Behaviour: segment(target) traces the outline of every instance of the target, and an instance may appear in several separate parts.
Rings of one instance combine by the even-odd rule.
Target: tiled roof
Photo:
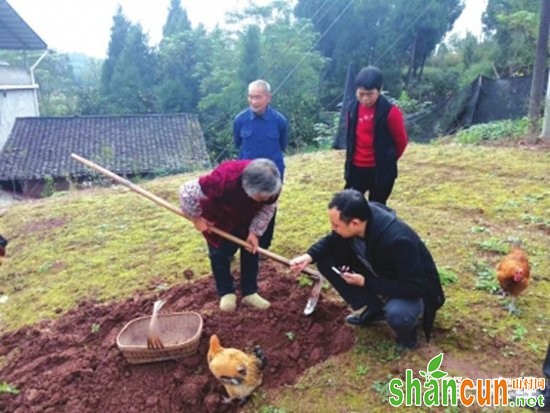
[[[21,50],[42,50],[47,48],[46,44],[28,25],[9,4],[6,0],[0,0],[0,49]]]
[[[8,140],[0,152],[0,181],[39,179],[47,176],[56,177],[78,177],[94,175],[92,170],[69,157],[72,152],[95,162],[117,174],[124,175],[131,175],[143,173],[178,172],[202,168],[209,168],[210,164],[202,131],[196,114],[176,114],[109,116],[55,117],[39,117],[17,118]]]

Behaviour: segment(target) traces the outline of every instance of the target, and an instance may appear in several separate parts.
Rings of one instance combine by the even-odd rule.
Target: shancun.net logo
[[[468,407],[476,404],[483,407],[488,406],[512,406],[544,407],[543,395],[536,395],[536,390],[544,390],[545,382],[544,378],[515,378],[477,379],[450,377],[447,372],[440,370],[443,360],[443,352],[428,361],[426,371],[420,370],[419,375],[424,378],[424,382],[414,377],[412,369],[407,369],[405,373],[405,379],[395,378],[389,382],[389,403],[394,407],[405,406],[456,406],[461,405]],[[510,400],[511,394],[515,394],[514,400]]]

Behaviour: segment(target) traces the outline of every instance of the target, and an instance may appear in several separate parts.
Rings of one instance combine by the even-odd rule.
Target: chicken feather
[[[511,250],[496,266],[496,273],[497,279],[501,288],[504,292],[512,297],[509,310],[512,313],[518,312],[515,306],[515,298],[519,295],[527,288],[530,278],[530,269],[527,254],[521,247],[514,245]]]
[[[242,404],[262,382],[263,370],[266,364],[266,358],[262,349],[258,346],[255,347],[252,354],[246,353],[240,350],[233,348],[223,348],[217,335],[212,335],[210,339],[210,345],[207,357],[208,364],[211,371],[214,375],[224,386],[229,396],[225,401],[230,402],[237,400]]]

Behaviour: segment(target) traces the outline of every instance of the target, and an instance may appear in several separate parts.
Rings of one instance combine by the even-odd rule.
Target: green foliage
[[[126,40],[131,24],[125,15],[120,4],[117,9],[116,13],[113,17],[113,25],[111,28],[111,35],[108,47],[108,53],[107,58],[104,62],[102,69],[101,79],[100,94],[102,96],[108,96],[110,92],[111,83],[115,68],[126,42]]]
[[[298,285],[301,287],[310,287],[313,285],[313,281],[310,277],[303,274],[298,277]]]
[[[481,290],[488,292],[492,294],[499,291],[500,287],[496,278],[495,269],[483,262],[477,261],[472,264],[474,274],[478,277],[477,278],[475,288]]]
[[[251,77],[254,73],[241,70],[237,82],[234,75],[235,68],[243,68],[253,52],[260,52],[260,58],[254,57],[254,61],[259,65],[259,76],[272,84],[274,94],[272,105],[287,117],[291,126],[289,147],[294,150],[317,144],[315,127],[320,107],[318,97],[318,87],[324,62],[319,53],[313,50],[316,38],[311,25],[306,22],[292,19],[290,6],[283,2],[274,2],[271,7],[250,6],[245,15],[236,14],[235,18],[252,22],[250,29],[240,36],[237,45],[229,35],[218,30],[212,33],[211,71],[203,80],[201,84],[202,99],[199,103],[202,123],[208,148],[215,161],[231,158],[236,154],[232,136],[232,119],[242,110],[247,107],[245,77]],[[260,45],[256,44],[256,31],[261,26]]]
[[[421,78],[424,62],[451,27],[462,11],[464,5],[458,0],[433,1],[417,0],[402,0],[391,2],[380,0],[353,2],[345,0],[337,0],[330,2],[319,0],[298,0],[295,13],[299,17],[310,18],[316,29],[321,35],[318,46],[323,56],[330,60],[322,82],[327,89],[341,95],[341,88],[333,89],[332,85],[344,85],[348,65],[351,61],[357,68],[371,64],[375,64],[383,70],[385,77],[385,87],[394,95],[399,96],[403,82],[412,84]],[[324,100],[336,99],[332,96]],[[400,71],[405,68],[405,75]]]
[[[454,283],[458,280],[458,275],[453,270],[448,267],[443,267],[439,268],[439,274],[441,283],[443,286]]]
[[[535,59],[536,41],[538,33],[539,13],[539,2],[527,0],[489,0],[483,18],[485,34],[498,45],[493,55],[497,70],[505,76],[518,75],[525,75],[531,73]]]
[[[517,323],[512,334],[511,339],[516,342],[518,341],[522,341],[527,333],[527,329],[522,325]]]
[[[383,340],[376,343],[372,349],[365,349],[376,355],[377,360],[384,362],[389,362],[397,360],[401,357],[398,349],[392,341]]]
[[[386,379],[377,380],[373,383],[372,388],[374,391],[378,393],[380,399],[386,402],[391,395],[389,387],[389,383],[394,377],[390,375],[388,375]]]
[[[117,59],[114,64],[112,76],[110,80],[108,92],[101,96],[107,111],[112,114],[130,114],[151,113],[155,112],[155,97],[153,91],[155,72],[155,57],[148,45],[148,36],[144,34],[140,24],[131,26],[128,30],[124,45]]]
[[[320,121],[319,123],[315,123],[313,127],[316,135],[314,139],[315,143],[315,148],[326,149],[331,149],[335,135],[336,135],[340,113],[335,111],[331,112],[321,112]]]
[[[474,226],[469,230],[473,233],[483,233],[490,232],[488,228],[484,226],[476,226],[478,225]]]
[[[361,364],[356,367],[355,373],[357,377],[364,377],[368,374],[369,370],[368,366],[364,364]]]
[[[97,323],[93,323],[91,327],[91,333],[95,334],[99,332],[101,325]]]
[[[200,79],[204,77],[209,66],[204,63],[204,57],[209,55],[210,45],[203,30],[197,29],[174,33],[161,41],[157,54],[158,63],[156,76],[159,80],[155,88],[155,92],[159,107],[163,113],[196,112],[198,103],[200,99]]]
[[[456,67],[450,67],[440,68],[439,67],[425,67],[422,78],[417,80],[409,86],[409,91],[407,96],[411,96],[411,100],[412,108],[408,108],[408,103],[406,99],[404,112],[411,113],[423,109],[418,107],[420,102],[435,102],[439,101],[443,98],[447,97],[458,91],[458,84],[456,80],[461,76],[460,69]],[[402,102],[403,94],[399,99],[399,106]],[[415,108],[418,110],[410,110]]]
[[[523,118],[518,120],[506,120],[493,122],[485,124],[480,124],[474,125],[467,129],[461,130],[453,136],[457,143],[468,144],[480,144],[484,142],[508,139],[517,140],[526,136],[528,123],[527,118]]]
[[[30,51],[18,51],[6,50],[0,52],[0,60],[16,68],[30,70],[30,66],[38,63],[34,71],[34,77],[36,82],[40,86],[38,95],[40,107],[40,114],[43,116],[60,116],[73,115],[78,109],[78,96],[85,88],[76,77],[72,63],[69,55],[57,53],[55,50],[49,50],[47,54],[43,57],[43,51],[38,52]]]
[[[166,38],[170,37],[175,34],[186,32],[191,30],[191,23],[188,18],[186,10],[182,8],[180,0],[171,0],[166,21],[163,30],[163,37]]]
[[[440,46],[436,54],[430,57],[427,62],[422,79],[411,88],[413,95],[419,99],[423,96],[436,102],[453,94],[466,87],[480,75],[494,77],[494,57],[495,50],[494,43],[489,41],[479,41],[472,33],[467,33],[465,37],[461,38],[453,34],[444,44]]]
[[[484,251],[497,253],[501,254],[505,254],[508,250],[509,246],[499,239],[492,237],[477,243],[476,244],[480,249]]]
[[[15,386],[3,381],[4,382],[0,382],[0,393],[4,393],[16,395],[20,393],[20,390]]]
[[[55,182],[53,177],[47,174],[44,178],[44,186],[41,192],[41,197],[48,197],[52,195],[55,191]]]
[[[259,27],[255,25],[251,25],[246,28],[244,35],[241,37],[239,45],[240,51],[240,55],[238,71],[238,78],[243,87],[243,91],[247,85],[261,76],[261,61],[262,57],[261,48],[261,31]]]

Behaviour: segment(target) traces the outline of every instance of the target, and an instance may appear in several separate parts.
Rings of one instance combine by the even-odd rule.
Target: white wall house
[[[42,55],[30,68],[16,68],[0,62],[0,152],[6,142],[17,117],[28,117],[39,116],[37,93],[38,86],[34,80],[33,71],[40,62],[46,56],[47,45],[18,14],[6,0],[0,0],[0,50],[13,51],[43,51]]]
[[[29,70],[20,68],[11,67],[5,64],[0,63],[0,151],[7,140],[14,123],[16,117],[28,117],[39,116],[39,111],[37,99],[37,93],[38,85],[34,83]]]

